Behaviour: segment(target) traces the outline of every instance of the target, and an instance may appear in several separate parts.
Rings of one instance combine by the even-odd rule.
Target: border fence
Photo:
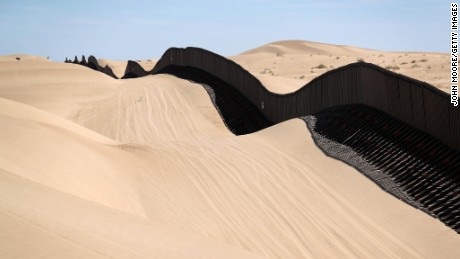
[[[88,61],[86,61],[86,59],[84,55],[83,54],[81,62],[78,59],[76,55],[73,61],[66,58],[65,63],[69,63],[78,64],[85,66],[108,75],[113,78],[118,79],[118,78],[113,72],[111,68],[107,65],[104,67],[100,66],[97,60],[94,56],[89,56]]]
[[[450,104],[450,98],[448,94],[427,83],[398,74],[369,63],[359,62],[351,64],[331,70],[316,78],[301,88],[294,92],[286,94],[278,94],[270,91],[253,75],[236,63],[212,52],[198,48],[190,47],[185,49],[177,48],[171,48],[166,51],[153,69],[147,74],[154,74],[171,65],[198,68],[220,79],[234,87],[253,103],[270,120],[275,123],[294,118],[315,113],[330,107],[349,104],[364,104],[379,110],[437,138],[450,147],[460,151],[460,110]]]
[[[236,63],[215,53],[196,47],[171,48],[166,51],[151,71],[145,71],[136,61],[128,61],[125,74],[122,78],[131,78],[160,73],[169,66],[189,67],[203,71],[225,82],[237,90],[259,109],[266,118],[274,123],[315,113],[327,108],[349,104],[364,104],[377,109],[383,112],[437,138],[450,147],[460,151],[460,109],[450,104],[450,98],[448,94],[427,83],[392,72],[376,65],[364,62],[358,62],[346,65],[329,71],[316,78],[295,92],[284,94],[273,93],[264,86],[256,77]],[[84,58],[79,63],[76,58],[72,63],[78,63],[105,73],[112,77],[117,78],[108,66],[101,68],[94,57],[90,56],[87,63]]]

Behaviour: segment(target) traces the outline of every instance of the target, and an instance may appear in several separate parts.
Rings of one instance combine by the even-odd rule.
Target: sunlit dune
[[[229,131],[203,85],[165,74],[118,80],[84,66],[49,61],[45,58],[26,55],[0,56],[0,220],[0,258],[348,258],[460,258],[460,236],[438,220],[390,195],[351,166],[328,156],[317,147],[303,119],[291,119],[251,134],[236,136]],[[444,75],[449,65],[447,53],[388,52],[302,41],[285,41],[271,43],[230,58],[260,79],[271,91],[279,93],[293,92],[324,72],[361,59],[429,83],[447,92],[449,78]],[[124,74],[127,62],[98,59],[101,66],[109,65],[119,78]],[[158,60],[150,59],[139,63],[147,70],[152,69]]]
[[[282,41],[271,43],[239,54],[230,58],[252,73],[267,85],[274,85],[274,91],[281,93],[290,92],[299,88],[320,75],[335,68],[361,60],[428,83],[450,93],[450,81],[446,74],[450,66],[450,56],[446,53],[414,52],[389,52],[352,47],[305,41]],[[273,82],[266,77],[274,77]]]

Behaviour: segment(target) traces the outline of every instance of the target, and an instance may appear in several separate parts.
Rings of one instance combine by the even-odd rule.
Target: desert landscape
[[[77,64],[49,61],[44,57],[22,54],[0,56],[0,258],[441,258],[460,258],[460,236],[454,229],[435,217],[394,197],[353,166],[327,155],[317,144],[305,122],[299,118],[289,119],[249,134],[237,135],[232,133],[203,84],[164,73],[128,79],[115,79],[103,73]],[[306,41],[277,41],[228,57],[256,77],[270,92],[284,94],[294,92],[328,71],[359,61],[364,61],[427,83],[445,92],[449,91],[449,80],[445,72],[450,65],[448,53],[402,52],[389,52]],[[122,78],[128,61],[97,59],[101,66],[109,66],[117,77]],[[160,57],[146,59],[138,62],[146,71],[153,69]]]
[[[343,46],[307,41],[281,41],[271,43],[250,50],[230,58],[259,78],[265,85],[270,86],[272,91],[286,93],[294,91],[325,72],[357,61],[363,61],[375,64],[383,68],[415,78],[433,85],[446,92],[450,92],[450,83],[449,78],[445,76],[445,72],[450,66],[450,56],[446,53],[396,52],[389,52],[372,50],[349,46]]]

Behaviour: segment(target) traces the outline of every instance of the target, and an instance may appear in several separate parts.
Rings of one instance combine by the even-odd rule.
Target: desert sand
[[[202,86],[165,74],[125,80],[117,80],[83,66],[48,61],[43,58],[25,55],[18,62],[13,55],[0,57],[0,219],[0,258],[256,258],[460,258],[460,236],[441,222],[389,195],[353,168],[324,154],[314,143],[304,121],[293,119],[255,133],[236,137],[228,131]],[[310,71],[312,66],[318,62],[337,67],[362,57],[388,63],[414,59],[417,64],[430,65],[435,72],[445,63],[445,54],[427,53],[392,53],[378,54],[371,50],[304,42],[285,42],[269,44],[231,58],[265,81],[272,91],[290,92],[327,69]],[[409,68],[422,81],[435,80],[432,73],[421,73]],[[258,73],[275,61],[272,75]],[[438,81],[440,89],[444,87],[444,77]],[[428,61],[418,63],[424,56]],[[315,61],[307,61],[311,54]],[[118,74],[123,64],[119,63]]]
[[[98,63],[103,67],[107,65],[112,69],[114,73],[118,78],[122,78],[125,72],[127,61],[118,61],[106,59],[98,59]],[[150,59],[146,60],[136,60],[136,62],[140,64],[146,71],[153,69],[153,68],[157,62],[157,60],[155,59]]]
[[[257,77],[261,82],[270,87],[276,92],[283,93],[288,93],[298,89],[316,77],[332,69],[360,60],[377,65],[390,70],[428,83],[442,90],[450,93],[450,81],[446,73],[450,66],[450,55],[446,53],[418,52],[389,52],[353,47],[306,41],[282,41],[270,43],[250,50],[230,58]]]

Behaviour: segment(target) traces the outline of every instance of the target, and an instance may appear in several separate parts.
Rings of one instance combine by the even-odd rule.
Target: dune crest
[[[290,79],[278,85],[276,92],[283,93],[295,91],[313,79],[330,70],[361,60],[374,64],[393,71],[428,83],[446,92],[450,93],[450,81],[444,72],[450,68],[449,54],[433,52],[416,52],[404,51],[396,52],[373,50],[348,46],[329,44],[307,41],[280,41],[267,44],[228,58],[242,66],[263,81],[265,76],[273,77],[280,81],[286,78]]]

